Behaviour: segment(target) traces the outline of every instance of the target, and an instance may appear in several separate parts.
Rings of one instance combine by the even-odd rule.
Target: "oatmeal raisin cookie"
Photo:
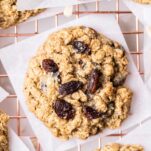
[[[127,67],[128,61],[123,47],[117,43],[107,38],[103,35],[90,28],[82,26],[77,26],[63,29],[55,33],[51,34],[45,42],[40,48],[37,53],[30,61],[25,80],[24,89],[25,95],[29,109],[48,127],[55,136],[65,139],[68,139],[72,137],[77,137],[83,139],[85,139],[91,135],[94,135],[106,128],[114,129],[119,127],[124,119],[126,119],[128,115],[132,98],[132,93],[130,89],[124,86],[125,81],[128,73],[128,69]]]

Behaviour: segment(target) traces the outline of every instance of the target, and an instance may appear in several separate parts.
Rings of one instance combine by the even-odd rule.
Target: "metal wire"
[[[91,11],[80,11],[79,6],[80,8],[80,5],[76,5],[75,7],[75,11],[73,12],[73,16],[74,14],[77,19],[78,17],[79,19],[80,15],[87,14],[114,14],[120,26],[120,15],[124,14],[128,15],[132,15],[132,12],[123,10],[120,7],[120,0],[115,0],[116,11],[106,10],[108,11],[102,11],[100,8],[102,2],[98,0],[96,0],[95,5],[95,10]],[[140,65],[140,59],[143,54],[140,50],[139,37],[141,34],[142,36],[144,32],[139,30],[139,22],[137,18],[136,17],[135,24],[135,31],[130,31],[132,32],[126,31],[124,31],[123,34],[126,35],[134,35],[136,39],[136,44],[135,42],[136,48],[136,50],[130,53],[136,57],[136,65],[139,72],[142,76],[144,74],[142,70],[141,72]],[[34,24],[35,24],[35,26],[34,33],[18,33],[17,26],[15,26],[14,31],[14,33],[0,33],[0,38],[5,38],[3,37],[11,38],[13,37],[14,39],[14,43],[17,43],[18,39],[18,37],[29,37],[39,33],[39,23],[37,19]],[[21,119],[26,119],[26,116],[21,116],[20,113],[20,107],[18,99],[15,93],[8,96],[8,98],[11,98],[16,99],[16,114],[15,116],[11,116],[9,117],[13,120],[17,120],[16,125],[17,129],[17,133],[20,137],[21,133]],[[58,25],[59,16],[64,14],[60,13],[54,16],[55,26],[56,28]],[[108,136],[119,136],[121,139],[124,134],[123,134],[120,130],[119,133],[110,135]],[[37,140],[36,151],[41,151],[40,146],[40,145]],[[0,74],[0,79],[4,78],[8,78],[8,75],[6,74]],[[98,146],[100,149],[101,145],[101,140],[99,137],[98,142]],[[79,151],[81,151],[81,146],[79,145],[77,146],[78,150]],[[37,137],[33,136],[29,136],[30,138],[34,139]],[[141,123],[140,124],[141,126]]]

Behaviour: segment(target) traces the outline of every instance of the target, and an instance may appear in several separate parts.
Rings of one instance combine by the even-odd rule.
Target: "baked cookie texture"
[[[43,11],[45,10],[41,9],[34,10],[22,11],[18,11],[17,9],[17,5],[16,7],[17,0],[0,0],[0,28],[4,28],[4,29],[17,24],[22,22],[26,21],[29,17],[34,16]]]
[[[125,145],[114,143],[106,145],[101,149],[97,149],[96,151],[144,151],[143,147],[140,145]]]
[[[144,4],[151,4],[151,0],[133,0],[136,2]]]
[[[8,133],[7,124],[9,119],[8,115],[1,111],[0,112],[0,151],[9,151],[8,135]]]
[[[100,132],[105,128],[109,128],[111,129],[118,128],[121,124],[123,120],[127,118],[129,111],[132,98],[132,94],[131,90],[123,85],[128,73],[128,69],[127,67],[128,61],[123,47],[116,42],[114,42],[103,35],[90,28],[82,26],[78,26],[76,27],[71,27],[63,29],[50,35],[43,45],[38,50],[36,55],[30,61],[25,79],[24,88],[25,95],[28,107],[51,131],[57,137],[64,139],[68,139],[74,137],[85,139],[91,135],[94,135]]]

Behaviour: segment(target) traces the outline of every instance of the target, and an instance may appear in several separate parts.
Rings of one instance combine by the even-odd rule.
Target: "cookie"
[[[102,149],[98,149],[95,151],[144,151],[143,147],[139,145],[125,145],[114,143],[113,144],[105,145]]]
[[[28,107],[51,131],[57,137],[64,139],[68,139],[74,137],[85,139],[102,131],[103,129],[108,128],[112,129],[120,127],[123,120],[127,118],[130,107],[132,96],[131,90],[123,85],[128,73],[128,69],[127,67],[128,61],[123,47],[116,42],[114,42],[103,35],[90,28],[82,26],[77,26],[63,29],[55,33],[51,34],[37,52],[37,54],[30,61],[25,79],[24,90]]]
[[[136,2],[144,4],[151,4],[151,0],[133,0]]]
[[[9,147],[8,143],[9,145],[8,140],[8,132],[7,125],[9,118],[6,114],[1,111],[0,112],[0,151],[8,151],[9,149],[8,145]]]
[[[0,0],[0,28],[4,28],[4,29],[17,24],[22,22],[26,21],[29,17],[34,16],[43,11],[45,10],[40,9],[34,10],[22,11],[18,11],[17,9],[17,5],[16,7],[17,0]]]

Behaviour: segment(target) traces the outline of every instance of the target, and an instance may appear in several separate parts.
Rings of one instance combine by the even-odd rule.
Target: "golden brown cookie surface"
[[[63,29],[55,33],[51,34],[38,51],[36,56],[32,58],[29,64],[24,87],[25,95],[29,109],[41,120],[47,125],[55,136],[66,139],[73,137],[77,137],[83,139],[85,139],[91,135],[94,135],[106,128],[116,128],[120,126],[123,120],[127,118],[132,98],[132,92],[127,88],[123,86],[125,80],[127,76],[128,71],[127,67],[128,61],[123,48],[117,43],[110,40],[101,34],[90,28],[81,26],[79,27],[74,27]]]

